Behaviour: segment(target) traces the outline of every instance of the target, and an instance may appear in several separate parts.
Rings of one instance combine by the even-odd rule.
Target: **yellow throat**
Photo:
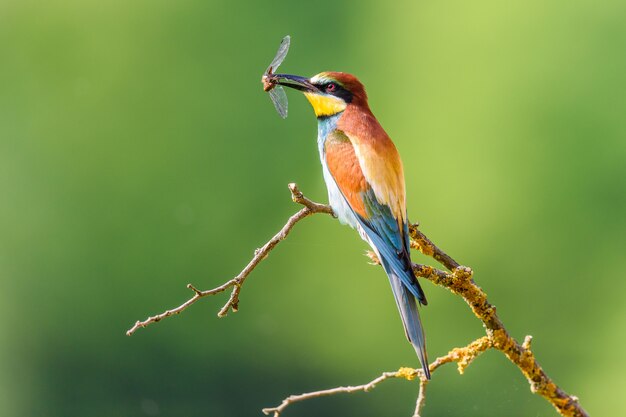
[[[345,102],[340,98],[328,95],[324,95],[306,92],[304,94],[308,100],[311,104],[317,117],[321,117],[330,116],[334,115],[344,110],[347,106]]]

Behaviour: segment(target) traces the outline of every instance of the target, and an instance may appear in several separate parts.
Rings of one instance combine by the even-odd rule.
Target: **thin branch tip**
[[[201,296],[202,296],[202,291],[199,290],[194,286],[190,283],[185,286],[189,289],[191,289],[196,295]]]
[[[297,202],[297,200],[303,197],[303,193],[299,190],[298,185],[295,183],[290,183],[289,182],[288,187],[292,195],[294,202]]]
[[[522,346],[525,350],[529,350],[531,349],[531,345],[533,340],[533,336],[531,335],[526,335],[523,343]]]

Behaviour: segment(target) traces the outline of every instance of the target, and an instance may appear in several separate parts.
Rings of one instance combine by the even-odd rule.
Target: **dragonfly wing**
[[[282,118],[286,118],[288,111],[288,99],[283,87],[277,84],[274,88],[269,91],[270,97],[277,111]]]
[[[273,72],[279,67],[284,60],[288,52],[290,44],[290,36],[288,35],[283,38],[276,54],[273,60],[266,71],[266,73]]]

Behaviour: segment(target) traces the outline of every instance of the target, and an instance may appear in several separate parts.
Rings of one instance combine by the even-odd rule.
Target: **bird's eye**
[[[338,86],[334,83],[328,83],[326,86],[326,91],[328,92],[332,92],[336,91],[337,87]]]

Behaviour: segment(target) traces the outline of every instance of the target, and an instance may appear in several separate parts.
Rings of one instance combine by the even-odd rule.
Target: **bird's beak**
[[[293,75],[285,74],[273,74],[272,77],[277,80],[279,85],[296,89],[305,92],[313,92],[318,91],[317,87],[311,83],[309,79],[305,77]]]

